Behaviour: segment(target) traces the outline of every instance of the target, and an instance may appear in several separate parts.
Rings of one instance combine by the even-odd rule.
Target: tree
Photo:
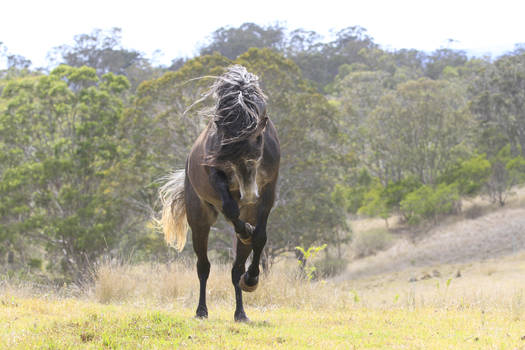
[[[449,49],[450,48],[442,48],[437,50],[436,50],[426,58],[425,71],[426,76],[432,79],[437,79],[441,78],[442,74],[447,67],[459,67],[464,65],[468,60],[467,56],[465,51]]]
[[[490,166],[489,175],[485,185],[486,194],[488,195],[492,202],[504,206],[513,186],[525,182],[525,159],[520,155],[513,157],[510,150],[510,145],[507,145],[500,150],[496,155],[490,158]]]
[[[376,182],[365,195],[363,201],[363,205],[358,209],[358,214],[362,214],[373,217],[379,217],[385,220],[386,227],[388,228],[388,219],[392,213],[392,208],[388,206],[387,201],[384,195],[384,187],[378,182]]]
[[[221,27],[212,33],[209,43],[200,49],[200,55],[208,55],[216,52],[229,59],[233,60],[251,48],[270,48],[280,51],[282,48],[285,36],[284,29],[278,25],[263,27],[253,23],[243,23],[239,28],[225,27]]]
[[[372,172],[386,185],[390,182],[397,182],[409,175],[415,176],[422,184],[435,184],[436,180],[447,168],[450,162],[455,161],[455,152],[464,143],[468,143],[469,131],[471,127],[471,118],[466,107],[466,101],[460,88],[450,83],[443,81],[433,81],[426,78],[398,85],[395,92],[383,96],[374,110],[370,118],[368,127],[365,131],[367,139],[367,148],[363,160]]]
[[[480,193],[489,178],[491,170],[491,164],[485,154],[479,154],[464,160],[461,160],[454,164],[451,164],[451,167],[445,171],[438,181],[439,183],[456,184],[460,195],[465,196],[474,196]]]
[[[27,242],[39,242],[45,247],[50,270],[62,272],[73,279],[80,279],[92,263],[99,257],[115,248],[128,231],[133,229],[123,194],[127,189],[124,185],[127,176],[119,171],[126,155],[120,146],[118,132],[123,106],[122,95],[129,87],[128,79],[108,73],[99,80],[94,69],[60,66],[46,76],[24,78],[10,81],[1,95],[7,106],[0,115],[0,157],[2,165],[0,169],[0,192],[2,199],[0,206],[0,231],[4,233],[2,240],[12,242],[21,239]]]
[[[474,96],[472,103],[472,111],[476,116],[481,128],[494,136],[502,134],[510,145],[512,156],[525,155],[525,50],[519,48],[514,52],[504,56],[495,61],[493,65],[487,65],[479,67],[477,78],[471,85],[471,89]],[[490,141],[483,137],[480,141]]]
[[[155,75],[155,71],[148,60],[139,51],[126,49],[122,45],[122,30],[119,28],[113,28],[107,32],[97,28],[88,34],[81,34],[74,36],[74,40],[75,44],[73,46],[63,45],[56,47],[48,56],[52,61],[75,67],[87,66],[95,69],[99,77],[107,73],[112,73],[126,76],[134,88],[141,82]]]
[[[5,45],[0,41],[0,66],[5,65],[6,69],[0,69],[0,79],[5,79],[7,80],[33,74],[38,74],[30,70],[32,63],[31,61],[23,56],[16,54],[10,53]],[[4,84],[0,83],[0,95]]]
[[[320,38],[313,33],[299,30],[292,32],[292,40],[289,41],[289,48],[286,56],[295,61],[302,71],[305,78],[310,80],[316,83],[316,87],[321,91],[328,84],[332,81],[339,71],[339,67],[344,64],[365,63],[365,59],[361,54],[368,49],[377,48],[372,39],[366,32],[366,29],[356,26],[343,29],[336,33],[336,38],[332,41],[328,43],[321,43],[317,40]]]

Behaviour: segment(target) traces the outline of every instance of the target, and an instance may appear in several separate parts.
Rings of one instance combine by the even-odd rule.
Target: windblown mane
[[[235,65],[228,68],[228,71],[217,79],[213,86],[211,91],[216,100],[216,103],[213,114],[213,120],[217,128],[217,132],[220,139],[220,145],[219,149],[212,153],[209,159],[212,164],[218,161],[233,159],[242,153],[244,144],[248,138],[261,130],[265,123],[264,116],[264,111],[266,107],[266,98],[259,85],[257,76],[247,71],[246,68],[240,65]]]

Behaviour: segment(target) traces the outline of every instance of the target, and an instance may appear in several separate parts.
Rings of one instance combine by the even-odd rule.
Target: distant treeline
[[[521,47],[494,60],[487,58],[469,58],[464,51],[440,49],[430,53],[414,50],[387,51],[378,46],[362,27],[350,27],[339,32],[332,42],[323,42],[316,32],[246,23],[237,28],[221,28],[214,32],[198,57],[174,59],[170,67],[155,66],[140,52],[122,47],[119,29],[75,36],[75,45],[58,47],[49,55],[55,68],[49,72],[32,70],[29,60],[0,49],[7,59],[8,68],[0,72],[0,261],[12,271],[31,270],[50,276],[78,279],[103,256],[131,259],[165,261],[175,256],[166,246],[152,219],[158,209],[157,192],[160,178],[172,170],[182,168],[190,146],[208,119],[197,111],[213,102],[206,100],[188,113],[182,113],[208,89],[213,80],[192,78],[220,75],[228,65],[241,64],[259,76],[264,90],[269,97],[269,114],[280,134],[283,156],[277,203],[269,221],[269,241],[265,252],[270,260],[299,246],[327,243],[332,249],[353,239],[346,219],[355,214],[387,218],[397,213],[409,224],[431,221],[460,210],[460,198],[482,194],[503,206],[512,186],[525,182],[525,48]],[[210,246],[219,258],[228,258],[232,243],[232,231],[224,223],[211,233]]]

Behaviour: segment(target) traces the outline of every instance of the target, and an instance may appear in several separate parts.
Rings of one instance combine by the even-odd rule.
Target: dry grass
[[[152,264],[137,265],[133,266],[118,264],[103,264],[97,269],[95,283],[85,294],[102,303],[126,302],[152,304],[160,305],[168,303],[174,303],[184,307],[191,307],[196,306],[199,289],[197,275],[195,267],[185,262],[181,262],[168,265]],[[343,290],[334,286],[332,282],[320,281],[311,283],[304,280],[298,272],[295,263],[277,265],[267,274],[261,275],[259,287],[255,293],[244,293],[245,305],[266,308],[272,308],[284,306],[291,307],[315,306],[335,307],[346,298],[346,302],[352,298],[347,294],[342,296]],[[231,267],[223,264],[213,264],[207,286],[207,304],[234,305],[234,291],[231,281]]]
[[[189,270],[183,263],[172,265],[140,265],[136,266],[110,263],[101,264],[96,270],[95,275],[95,284],[89,291],[98,301],[104,303],[128,301],[129,300],[140,300],[164,302],[176,299],[179,295],[180,288],[188,287],[188,282],[190,279]]]
[[[515,318],[525,318],[525,253],[503,259],[474,263],[442,265],[406,269],[400,272],[364,277],[354,280],[335,279],[308,282],[298,276],[295,263],[290,262],[277,265],[269,274],[261,277],[259,289],[253,293],[244,293],[245,304],[249,307],[260,309],[275,309],[284,307],[322,309],[361,308],[378,309],[410,309],[431,307],[444,310],[453,309],[505,310]],[[182,262],[169,265],[140,265],[136,266],[104,265],[100,267],[94,286],[86,293],[87,297],[103,303],[113,302],[161,306],[171,305],[176,308],[196,308],[198,293],[198,281],[194,267]],[[234,309],[234,297],[229,265],[213,265],[208,284],[207,297],[209,308],[224,307]]]
[[[396,272],[365,277],[352,281],[340,281],[341,285],[351,285],[360,299],[361,305],[365,307],[377,307],[390,309],[396,307],[411,308],[431,307],[438,309],[467,309],[490,310],[505,310],[515,318],[524,320],[525,314],[525,253],[519,253],[508,257],[477,262],[458,264],[449,264],[409,268]]]

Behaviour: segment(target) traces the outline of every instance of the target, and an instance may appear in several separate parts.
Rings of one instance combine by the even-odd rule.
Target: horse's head
[[[259,191],[257,181],[257,175],[262,161],[264,145],[264,131],[268,118],[264,117],[261,121],[253,134],[246,138],[236,142],[228,143],[221,145],[219,152],[216,153],[214,159],[214,166],[224,169],[226,172],[231,174],[231,178],[237,182],[240,195],[241,202],[248,204],[256,202],[259,196]]]
[[[266,117],[263,123],[260,127],[258,132],[254,134],[245,141],[239,143],[238,147],[242,147],[243,151],[237,159],[231,161],[232,168],[236,179],[239,185],[240,196],[241,202],[249,204],[256,202],[259,197],[259,190],[257,182],[257,175],[262,161],[264,142],[264,134],[263,136],[264,127],[268,119]]]

